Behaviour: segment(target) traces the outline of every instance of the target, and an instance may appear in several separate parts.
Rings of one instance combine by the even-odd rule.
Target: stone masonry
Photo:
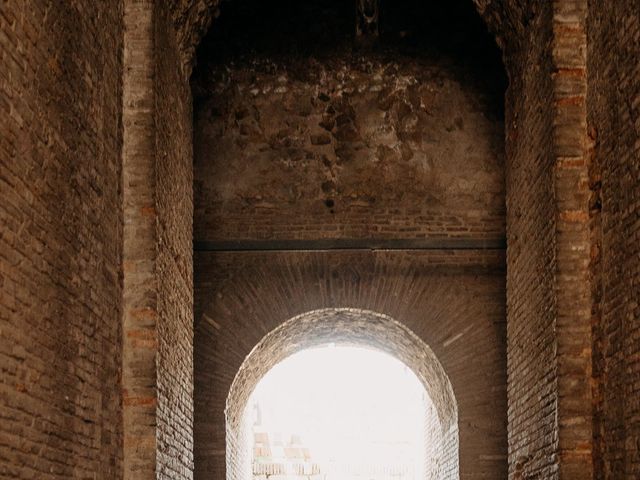
[[[431,387],[434,404],[455,427],[442,443],[442,479],[502,479],[623,480],[640,478],[640,12],[636,0],[475,0],[379,2],[375,6],[375,27],[356,39],[357,1],[81,0],[0,1],[0,479],[241,479],[242,456],[232,457],[233,424],[224,414],[243,405],[232,384],[251,386],[278,356],[249,354],[279,331],[278,354],[325,339],[329,328],[401,356]],[[313,319],[314,328],[286,330],[297,319]]]

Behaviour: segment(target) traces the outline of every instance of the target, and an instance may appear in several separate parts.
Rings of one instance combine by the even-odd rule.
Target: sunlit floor
[[[253,478],[314,478],[330,480],[348,478],[384,479],[391,478],[398,480],[424,478],[426,433],[433,410],[423,385],[409,368],[393,357],[380,351],[363,348],[330,345],[302,351],[287,358],[267,373],[255,389],[248,406],[253,417],[254,445]]]

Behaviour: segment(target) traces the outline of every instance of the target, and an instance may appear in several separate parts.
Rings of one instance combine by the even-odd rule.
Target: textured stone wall
[[[553,173],[556,223],[555,242],[556,267],[554,284],[557,312],[555,331],[558,375],[557,388],[557,413],[559,477],[565,479],[593,478],[593,443],[592,344],[590,266],[590,230],[589,209],[590,193],[588,176],[591,144],[587,132],[586,19],[588,3],[584,0],[564,0],[553,4],[553,86],[554,127],[553,142],[555,160]]]
[[[120,3],[72,0],[63,2],[3,2],[0,11],[0,285],[0,478],[13,479],[121,478],[122,474],[121,351],[122,282],[120,272],[122,256],[121,134],[123,13]]]
[[[495,111],[491,94],[474,75],[474,71],[457,68],[444,60],[413,58],[396,53],[360,55],[338,54],[327,59],[280,61],[267,58],[221,66],[200,82],[198,91],[207,99],[198,103],[195,115],[195,240],[359,238],[424,238],[428,236],[501,239],[504,235],[503,126]]]
[[[443,434],[442,430],[435,406],[428,395],[424,395],[423,405],[424,409],[422,420],[423,426],[423,437],[424,441],[423,452],[424,457],[422,470],[425,478],[438,478],[437,475],[442,473],[441,451],[447,447],[443,442]],[[445,472],[444,475],[452,475],[454,472]],[[458,448],[458,439],[456,438],[455,448]],[[459,470],[457,463],[455,466],[455,473]]]
[[[125,206],[124,253],[124,285],[125,315],[124,319],[125,459],[126,478],[160,478],[183,479],[192,477],[193,380],[192,265],[192,184],[191,98],[188,81],[181,68],[180,54],[168,13],[162,6],[147,2],[127,2],[125,49],[125,109],[124,113],[125,139],[123,151]]]
[[[612,5],[606,1],[590,0],[589,5],[588,28],[588,91],[589,133],[595,143],[590,173],[592,226],[594,353],[594,375],[596,382],[595,463],[596,479],[639,478],[640,474],[640,313],[638,305],[640,274],[640,216],[640,62],[640,15],[636,1],[620,1]]]
[[[588,135],[586,117],[586,1],[556,1],[532,15],[530,36],[524,38],[511,62],[512,82],[509,93],[521,99],[512,103],[508,99],[507,144],[508,303],[510,460],[511,475],[515,478],[528,477],[590,478],[593,474],[592,389],[592,344],[590,265],[590,188],[588,174],[591,142]],[[519,70],[529,61],[536,65],[535,69]]]
[[[460,478],[506,478],[506,419],[497,414],[506,410],[505,344],[504,339],[504,258],[502,252],[344,252],[220,253],[196,252],[195,419],[195,478],[225,478],[225,421],[224,410],[232,383],[245,358],[264,336],[290,318],[317,309],[347,307],[369,310],[390,316],[412,331],[431,348],[450,380],[458,407],[460,448],[459,467]]]
[[[168,12],[163,9],[158,12],[156,27],[157,63],[156,79],[158,87],[155,106],[157,189],[156,205],[158,236],[158,344],[158,479],[191,479],[193,474],[193,264],[192,256],[193,190],[192,118],[191,93],[188,80],[181,68],[181,59],[176,36]]]
[[[150,15],[129,40],[146,51],[131,64],[145,69],[138,85],[141,97],[122,98],[123,16],[121,3],[104,5],[74,0],[62,4],[5,2],[0,11],[0,131],[0,240],[1,400],[0,474],[8,478],[119,478],[123,465],[122,445],[134,440],[122,425],[121,409],[124,404],[125,424],[152,429],[131,451],[146,465],[139,471],[174,479],[190,477],[191,275],[190,271],[191,161],[190,101],[187,83],[195,47],[217,10],[215,1],[130,2]],[[585,478],[590,448],[595,448],[594,477],[610,479],[639,476],[638,421],[638,145],[638,11],[633,0],[616,2],[584,1],[529,2],[497,0],[474,2],[503,45],[511,82],[507,103],[506,162],[508,253],[509,464],[511,478],[556,478]],[[241,95],[221,84],[212,90],[229,96],[221,108],[235,144],[221,150],[235,161],[260,143],[266,156],[285,153],[308,167],[307,151],[321,159],[306,171],[313,189],[275,190],[274,198],[245,196],[239,174],[224,183],[237,193],[228,211],[250,208],[265,218],[294,199],[315,215],[313,225],[301,222],[289,231],[278,213],[263,223],[219,216],[203,227],[202,239],[230,238],[242,234],[285,237],[463,235],[487,237],[503,232],[495,186],[502,182],[498,159],[499,123],[486,117],[481,95],[470,94],[469,83],[439,62],[419,70],[398,57],[398,72],[407,85],[389,85],[388,58],[365,64],[354,54],[326,67],[310,62],[304,71],[322,75],[328,92],[312,91],[313,77],[298,76],[300,62],[237,64],[227,74],[250,93]],[[415,132],[437,132],[446,155],[475,138],[471,170],[459,171],[461,155],[430,170],[442,172],[433,189],[416,191],[406,171],[428,184],[416,156],[435,151],[427,135],[416,139]],[[378,264],[371,291],[402,278],[403,294],[419,285],[403,283],[416,265],[474,263],[473,252],[432,254],[398,273],[395,261]],[[142,142],[133,151],[145,158],[141,196],[127,197],[127,172],[121,172],[122,126]],[[210,277],[198,287],[206,297],[242,266],[268,283],[265,275],[241,259],[203,267]],[[373,178],[363,169],[354,177],[345,176],[344,159],[357,165],[406,162],[407,169],[373,169],[390,185],[371,194],[354,187]],[[589,433],[589,350],[584,320],[593,321],[595,432]],[[361,268],[342,267],[343,273],[324,272],[328,284],[363,285]],[[281,165],[282,171],[266,171],[251,187],[259,190],[276,172],[295,186],[302,178],[298,165]],[[276,98],[289,110],[293,123],[254,114]],[[404,318],[413,309],[409,302],[384,309],[389,296],[359,303]],[[380,229],[365,229],[359,215],[399,200],[407,201],[398,209],[380,208]],[[307,290],[328,301],[313,302],[302,291],[303,305],[338,305],[336,294],[315,283]],[[251,341],[236,336],[222,352],[238,365]],[[384,114],[395,131],[390,151],[383,148],[389,139],[371,128]],[[137,258],[149,269],[131,285],[126,283]],[[142,385],[152,385],[151,392],[129,390],[126,377],[133,372]],[[286,286],[270,284],[269,298],[287,298]],[[591,313],[585,309],[585,272],[590,273]],[[240,320],[233,332],[269,329]],[[195,318],[215,330],[222,324],[201,312]],[[209,375],[223,383],[231,378],[231,369]],[[417,81],[437,94],[429,104]],[[392,99],[386,110],[377,107],[386,90]],[[497,467],[501,453],[494,453],[485,472]],[[203,115],[196,117],[213,127],[224,123]],[[296,313],[279,305],[279,321]],[[490,189],[488,197],[473,196],[479,187]],[[124,362],[124,394],[117,387]],[[452,105],[466,115],[446,115]],[[257,307],[233,299],[247,311]],[[588,82],[588,103],[584,103],[585,77]],[[123,264],[125,282],[123,291],[119,270]],[[439,217],[439,209],[459,214]],[[309,259],[303,268],[320,269]],[[583,55],[588,45],[586,73]]]
[[[167,0],[166,4],[175,30],[183,67],[186,74],[190,74],[193,67],[197,60],[196,49],[213,21],[220,15],[220,0]],[[526,27],[527,19],[531,17],[531,13],[536,7],[536,3],[530,0],[470,0],[485,23],[494,34],[499,45],[503,48],[515,42],[522,33]]]
[[[553,139],[554,110],[551,101],[553,97],[552,66],[552,2],[543,2],[527,26],[527,36],[521,39],[517,49],[510,52],[508,64],[510,84],[507,96],[506,127],[507,245],[507,316],[509,423],[509,476],[514,479],[529,478],[552,479],[557,477],[556,441],[557,379],[555,323],[557,308],[554,287],[556,266],[555,237],[556,232],[553,171],[554,160]]]
[[[279,0],[272,7],[258,1],[227,5],[199,50],[198,65],[192,84],[194,93],[195,240],[200,241],[253,239],[392,238],[459,237],[481,239],[504,238],[504,166],[503,113],[504,73],[496,47],[470,2],[458,2],[432,10],[417,1],[388,5],[381,13],[381,37],[378,47],[363,52],[353,49],[354,12],[346,3],[324,0],[316,4],[291,6]],[[450,20],[455,34],[445,40],[444,21]]]
[[[156,431],[157,385],[156,378],[157,340],[157,292],[155,280],[157,245],[155,210],[155,148],[154,125],[151,119],[155,95],[154,72],[154,59],[155,45],[153,39],[154,11],[152,3],[126,2],[124,20],[123,126],[124,130],[122,155],[124,220],[123,239],[123,368],[122,377],[124,440],[123,444],[124,478],[152,478],[155,474],[157,444]]]
[[[591,478],[593,474],[592,452],[593,448],[592,363],[592,291],[590,283],[591,241],[589,162],[591,144],[586,123],[586,27],[587,5],[583,0],[556,1],[531,12],[528,34],[521,41],[509,62],[512,83],[508,97],[507,120],[508,332],[510,474],[513,478]]]

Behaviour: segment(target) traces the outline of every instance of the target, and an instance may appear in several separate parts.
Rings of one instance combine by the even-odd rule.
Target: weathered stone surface
[[[120,385],[122,354],[122,232],[121,153],[123,13],[121,3],[74,0],[56,3],[8,1],[0,5],[0,477],[5,479],[122,478],[122,392]]]
[[[123,386],[126,392],[123,408],[125,436],[125,478],[192,478],[193,464],[193,409],[192,240],[192,230],[191,103],[189,86],[180,69],[180,56],[168,12],[147,2],[127,2],[126,6],[124,136],[123,160],[124,214],[124,339]]]
[[[306,308],[352,304],[402,318],[429,343],[451,376],[460,409],[461,447],[474,451],[461,457],[460,471],[493,479],[505,474],[504,406],[504,360],[508,358],[508,465],[511,479],[586,479],[640,477],[639,276],[639,72],[640,18],[636,1],[566,0],[553,1],[475,0],[474,4],[502,47],[510,84],[506,105],[506,156],[502,173],[500,121],[489,114],[481,92],[449,65],[363,51],[341,53],[331,61],[284,56],[267,65],[259,54],[228,66],[236,88],[216,84],[211,91],[229,95],[220,105],[225,122],[196,110],[199,125],[227,125],[231,145],[213,130],[211,151],[228,155],[228,169],[205,180],[211,187],[195,218],[206,235],[296,238],[343,237],[493,236],[505,230],[498,183],[506,184],[507,278],[507,345],[499,341],[504,314],[503,273],[459,267],[487,260],[477,253],[430,252],[411,259],[347,253],[331,257],[201,253],[203,279],[196,281],[196,322],[213,336],[195,337],[196,342],[225,339],[200,352],[225,356],[237,370],[247,352],[272,328]],[[0,478],[191,478],[193,468],[192,259],[192,110],[188,80],[201,39],[220,10],[217,0],[171,0],[164,2],[6,1],[0,11]],[[437,27],[397,31],[398,37],[414,39],[416,31],[435,32],[429,54],[447,51],[450,58],[472,47],[467,32],[445,20]],[[383,2],[384,8],[429,8],[434,17],[472,4],[471,0],[453,2]],[[278,167],[253,176],[233,163],[248,153],[270,157]],[[321,46],[348,45],[349,39],[308,20],[296,28],[324,38]],[[236,369],[228,368],[221,377],[202,377],[216,383],[216,419]],[[224,326],[204,313],[206,300],[228,320],[230,306],[249,314]],[[196,423],[223,449],[225,429]],[[124,18],[124,6],[146,12],[145,22]],[[222,472],[219,459],[196,464],[196,470]],[[353,21],[333,15],[335,23],[353,33]],[[229,40],[254,30],[242,25],[229,32]],[[473,136],[473,150],[462,156],[456,150]],[[472,365],[488,375],[481,391]],[[325,2],[297,2],[305,8],[323,10]],[[221,55],[237,53],[231,40],[220,48]],[[417,313],[442,312],[431,324]],[[271,37],[287,16],[278,24],[264,23]],[[427,153],[451,161],[429,164]],[[385,15],[380,13],[381,40],[385,33]],[[206,291],[231,292],[211,299]],[[482,432],[494,432],[474,448]],[[269,12],[278,2],[260,2]],[[489,356],[469,359],[478,350]]]
[[[640,288],[640,90],[640,17],[636,1],[619,1],[613,9],[606,1],[588,1],[587,34],[587,70],[590,155],[591,223],[592,239],[591,243],[594,343],[595,409],[595,479],[640,478],[640,310],[638,303]]]
[[[206,99],[197,103],[195,114],[195,239],[200,240],[275,238],[423,238],[430,235],[465,237],[500,238],[504,235],[504,196],[502,122],[494,116],[492,92],[473,78],[473,71],[461,71],[440,59],[418,59],[391,52],[379,55],[355,56],[340,54],[320,63],[316,60],[284,62],[260,59],[219,67],[220,74],[199,78],[197,89]]]

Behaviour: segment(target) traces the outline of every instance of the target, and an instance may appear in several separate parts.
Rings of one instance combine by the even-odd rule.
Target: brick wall
[[[527,33],[516,47],[516,53],[509,63],[512,82],[509,93],[507,119],[508,333],[510,475],[514,478],[592,478],[592,420],[591,287],[590,283],[589,154],[590,142],[587,134],[586,109],[586,2],[566,0],[554,2],[531,11]]]
[[[432,239],[456,237],[478,241],[504,239],[504,158],[502,90],[503,70],[492,44],[471,4],[453,1],[452,19],[466,18],[450,43],[442,38],[443,24],[431,25],[438,33],[414,49],[391,36],[381,37],[380,49],[353,53],[347,45],[353,29],[343,3],[324,1],[308,6],[290,6],[283,17],[282,1],[273,6],[258,2],[225,7],[200,48],[194,80],[194,237],[197,242],[251,239]],[[224,478],[225,472],[240,473],[248,463],[241,454],[225,458],[225,433],[231,441],[238,433],[226,432],[224,410],[231,384],[242,362],[264,335],[291,317],[319,308],[352,307],[388,314],[410,328],[431,347],[451,378],[459,408],[460,460],[440,465],[447,478],[507,478],[506,418],[494,412],[506,412],[503,252],[474,251],[297,253],[217,253],[195,250],[195,478]],[[425,14],[422,2],[408,2],[417,13]],[[447,433],[443,449],[451,452],[455,445]],[[410,26],[431,32],[413,18]]]
[[[198,90],[205,99],[197,103],[195,115],[195,240],[359,238],[423,238],[432,236],[499,239],[504,237],[504,196],[502,122],[495,115],[491,94],[479,81],[474,81],[474,71],[457,68],[442,60],[418,59],[397,54],[359,56],[339,53],[325,60],[280,61],[262,58],[213,67],[215,73],[199,81]]]
[[[121,367],[121,264],[122,206],[120,152],[121,147],[122,11],[120,3],[97,3],[90,1],[72,0],[64,2],[3,2],[0,12],[0,241],[0,478],[9,479],[119,478],[122,474],[122,433],[120,375]]]
[[[125,272],[124,295],[125,302],[124,369],[125,466],[127,478],[191,478],[193,469],[192,446],[193,411],[192,234],[192,184],[191,97],[187,78],[169,14],[163,7],[150,2],[127,2],[125,49],[125,142],[123,155],[125,204],[124,257]]]
[[[588,22],[588,98],[589,132],[595,144],[589,182],[593,192],[591,207],[592,219],[592,272],[594,280],[594,374],[596,382],[595,461],[596,479],[636,478],[640,476],[640,361],[640,336],[638,298],[640,271],[639,231],[640,189],[640,69],[638,61],[640,54],[640,19],[637,2],[621,1],[612,5],[607,2],[590,0]]]
[[[377,50],[354,53],[349,38],[353,30],[349,10],[341,3],[324,0],[314,7],[295,7],[282,19],[283,1],[271,7],[259,2],[222,10],[222,15],[200,47],[193,89],[195,97],[194,114],[195,221],[194,234],[196,241],[252,239],[387,238],[454,237],[496,239],[504,238],[504,152],[502,106],[504,73],[495,47],[472,6],[441,8],[451,16],[455,32],[469,30],[471,39],[456,34],[449,45],[435,32],[425,39],[414,33],[418,47],[398,43],[393,28],[413,28],[415,20],[393,20],[409,11],[427,18],[423,8],[408,1],[405,10],[384,12],[390,25]],[[264,16],[277,25],[275,30],[251,23]],[[443,29],[434,23],[422,30]]]
[[[123,466],[121,404],[125,407],[125,425],[145,429],[135,452],[148,470],[166,478],[189,478],[191,470],[190,446],[191,310],[190,263],[191,169],[190,101],[187,80],[195,47],[216,8],[213,0],[169,2],[158,9],[150,2],[134,2],[149,15],[131,40],[146,50],[130,64],[142,68],[137,97],[122,97],[123,12],[120,8],[74,0],[58,6],[36,1],[28,8],[6,1],[0,12],[0,47],[4,66],[0,74],[0,216],[3,228],[0,243],[2,410],[0,475],[10,478],[118,477]],[[639,476],[638,389],[637,223],[638,197],[638,13],[633,0],[622,0],[613,6],[600,0],[588,0],[587,111],[584,102],[584,71],[579,54],[584,50],[584,1],[553,2],[476,2],[505,49],[511,83],[507,105],[508,340],[510,477],[555,478],[565,466],[566,475],[582,479],[589,447],[588,392],[581,383],[589,378],[590,353],[584,343],[585,272],[592,274],[590,319],[593,323],[595,478]],[[238,215],[209,222],[204,237],[223,238],[222,225],[234,236],[249,230],[253,236],[345,236],[445,234],[500,235],[505,220],[491,199],[469,197],[458,211],[475,211],[473,218],[424,216],[408,207],[380,209],[380,230],[366,230],[358,215],[371,206],[355,204],[348,219],[338,207],[350,201],[332,178],[317,178],[309,206],[318,221],[294,223],[295,231],[286,229],[295,217],[270,214],[289,193],[263,205],[247,202],[266,220],[243,224]],[[123,187],[120,159],[123,122],[126,135],[138,132],[145,170],[137,172],[145,185],[133,198],[125,159]],[[493,140],[483,146],[493,152],[498,123],[478,121]],[[285,88],[308,95],[309,84],[285,77]],[[478,97],[466,97],[469,116],[484,112]],[[500,171],[492,169],[484,186],[501,184]],[[412,99],[410,89],[403,90],[391,110]],[[131,276],[137,258],[150,270]],[[264,85],[276,85],[279,76],[266,74]],[[407,203],[433,192],[410,192]],[[124,397],[117,387],[124,361]],[[231,122],[240,139],[243,117]],[[150,379],[152,391],[133,391]],[[124,291],[118,271],[124,262]],[[347,65],[347,77],[359,69]],[[131,391],[127,379],[138,378]],[[379,279],[393,270],[386,266]],[[124,442],[133,440],[128,428]],[[585,243],[585,225],[591,227]]]
[[[411,330],[431,348],[451,381],[458,407],[460,448],[459,466],[460,478],[488,479],[506,478],[506,419],[495,413],[506,409],[506,395],[504,326],[504,259],[501,253],[448,252],[396,252],[218,253],[196,252],[195,419],[195,478],[225,478],[225,418],[224,411],[231,385],[244,359],[265,335],[294,316],[322,308],[353,307],[386,314]]]
[[[154,125],[151,119],[155,95],[154,72],[154,57],[155,45],[153,39],[154,11],[152,2],[125,2],[124,68],[123,83],[123,121],[124,131],[122,155],[124,220],[123,239],[123,370],[122,375],[124,440],[123,444],[124,478],[141,477],[151,478],[155,475],[156,455],[156,426],[157,390],[156,380],[157,342],[157,293],[155,276],[157,238],[155,213],[155,164]]]
[[[553,2],[553,72],[554,94],[552,104],[554,108],[554,126],[553,141],[555,161],[553,170],[556,226],[555,238],[556,266],[554,285],[557,305],[556,334],[558,379],[557,386],[557,416],[559,477],[565,479],[593,478],[592,447],[593,443],[592,386],[592,335],[591,314],[589,201],[590,197],[588,170],[590,142],[587,133],[586,96],[587,90],[586,61],[586,24],[587,4],[585,0],[566,0]]]
[[[528,478],[557,479],[556,446],[557,380],[555,324],[557,309],[554,287],[556,266],[555,235],[556,231],[553,172],[554,159],[553,138],[554,111],[551,102],[553,95],[551,47],[552,37],[552,11],[550,2],[545,2],[529,19],[525,36],[507,52],[510,85],[507,95],[506,129],[507,241],[507,349],[508,365],[509,477],[515,479]]]
[[[193,174],[191,93],[186,73],[183,69],[179,48],[169,13],[159,8],[155,33],[157,58],[156,69],[157,92],[155,107],[156,143],[156,204],[158,239],[157,277],[158,281],[158,409],[158,479],[192,479],[193,471],[193,281],[192,272]]]

